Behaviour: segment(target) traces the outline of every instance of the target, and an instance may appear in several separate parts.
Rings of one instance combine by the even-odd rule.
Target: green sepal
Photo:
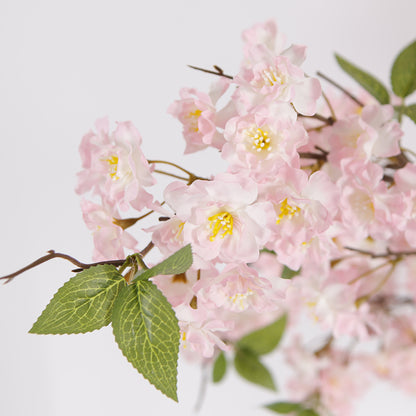
[[[393,64],[391,71],[391,81],[393,92],[398,96],[404,98],[406,97],[416,90],[416,40],[400,52]]]
[[[234,361],[234,365],[239,375],[248,381],[252,383],[256,384],[274,391],[276,391],[276,387],[271,374],[269,370],[262,364],[257,356],[248,350],[238,349],[235,356]]]
[[[191,244],[189,244],[182,248],[160,263],[153,267],[145,270],[140,270],[134,277],[134,281],[142,280],[146,280],[154,276],[163,275],[178,274],[186,272],[192,264],[193,260],[191,248]]]
[[[410,105],[405,107],[403,111],[415,124],[416,122],[416,104],[412,104]]]
[[[227,362],[225,356],[223,352],[220,352],[220,353],[216,359],[213,366],[213,372],[212,374],[213,382],[216,383],[220,382],[224,377],[226,373],[227,367]]]
[[[256,355],[263,355],[269,353],[275,349],[281,340],[286,324],[286,315],[284,315],[276,321],[260,329],[254,331],[245,336],[238,341],[237,346],[241,349],[249,350]]]
[[[113,311],[112,322],[114,336],[119,347],[127,359],[147,380],[168,397],[177,401],[177,367],[180,333],[177,319],[171,306],[160,290],[151,282],[147,280],[137,280],[136,282],[123,288],[116,300]]]
[[[303,410],[303,406],[301,404],[293,402],[288,402],[283,401],[279,402],[277,402],[264,406],[268,409],[276,413],[282,414],[286,414]]]
[[[119,292],[125,284],[125,280],[115,267],[111,265],[98,265],[85,270],[79,273],[73,277],[58,290],[37,320],[29,332],[39,334],[65,334],[86,333],[100,328],[107,325],[111,322],[112,311],[115,300]]]
[[[281,274],[281,278],[286,279],[291,279],[297,275],[299,275],[301,270],[302,269],[294,270],[293,270],[286,266],[284,266]]]
[[[382,104],[388,104],[390,100],[389,94],[386,88],[381,82],[371,75],[353,64],[337,54],[334,55],[336,59],[341,68],[357,82],[374,97],[378,101]]]

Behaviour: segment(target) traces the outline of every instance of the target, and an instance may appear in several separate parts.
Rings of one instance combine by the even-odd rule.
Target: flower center
[[[212,234],[209,238],[210,241],[214,241],[214,240],[219,233],[222,239],[227,235],[231,235],[233,228],[233,218],[231,214],[225,211],[226,212],[221,212],[210,217],[208,219],[210,222],[210,229],[212,230]]]
[[[250,150],[256,153],[265,152],[270,152],[272,149],[271,143],[271,139],[269,136],[269,132],[260,128],[256,126],[249,127],[244,132],[247,137],[248,146]]]
[[[290,219],[299,214],[301,210],[298,206],[292,207],[287,201],[287,197],[285,200],[281,202],[280,207],[280,213],[277,220],[276,219],[276,224],[278,224],[284,219],[282,218],[286,218]]]
[[[253,294],[253,292],[250,288],[246,293],[237,293],[233,296],[229,296],[230,301],[235,305],[237,306],[240,311],[245,310],[247,307],[247,303],[246,301],[249,296]]]
[[[267,85],[271,87],[275,85],[275,84],[279,84],[281,85],[285,83],[286,81],[286,76],[276,69],[271,66],[268,67],[268,68],[262,71],[261,76],[265,86],[266,85]]]
[[[116,156],[114,155],[109,158],[104,160],[109,164],[109,174],[112,179],[117,180],[120,178],[117,175],[117,171],[119,158]]]
[[[194,111],[189,113],[187,116],[188,121],[189,125],[189,129],[192,131],[197,132],[199,131],[198,124],[198,120],[202,113],[202,111],[198,109],[197,109]]]

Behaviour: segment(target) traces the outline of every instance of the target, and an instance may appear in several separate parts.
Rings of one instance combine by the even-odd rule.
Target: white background
[[[310,75],[320,70],[348,86],[354,85],[338,69],[333,57],[334,50],[365,68],[387,83],[392,59],[399,50],[415,38],[416,2],[410,0],[382,1],[217,1],[106,1],[102,0],[40,1],[0,0],[0,191],[0,275],[10,273],[39,257],[52,248],[88,262],[92,251],[91,237],[81,218],[78,196],[73,192],[79,167],[78,145],[81,138],[93,125],[96,118],[106,115],[113,121],[132,120],[143,136],[145,156],[175,161],[201,174],[211,174],[222,167],[215,152],[201,153],[184,158],[180,124],[165,113],[168,106],[177,97],[180,87],[192,86],[205,91],[213,78],[186,68],[187,63],[209,68],[214,63],[233,75],[238,70],[241,54],[241,31],[255,23],[274,17],[290,43],[306,44],[309,48],[305,69]],[[180,361],[179,376],[179,405],[165,398],[140,376],[124,358],[114,342],[110,327],[85,335],[59,336],[39,336],[26,333],[55,292],[71,275],[71,264],[57,259],[16,278],[12,283],[0,286],[0,414],[8,416],[131,415],[149,414],[192,415],[200,378],[200,369]],[[231,374],[220,386],[209,385],[201,415],[223,414],[268,415],[258,406],[276,399],[276,395],[251,386]],[[389,386],[381,384],[369,393],[357,409],[356,415],[415,415],[416,399],[389,390]],[[269,362],[279,377],[279,364],[271,358]]]

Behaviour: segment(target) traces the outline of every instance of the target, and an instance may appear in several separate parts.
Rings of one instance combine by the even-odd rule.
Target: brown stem
[[[161,160],[148,160],[149,165],[150,164],[157,164],[155,163],[165,164],[176,168],[187,174],[189,177],[189,182],[187,183],[191,183],[196,180],[209,180],[209,179],[201,177],[200,177],[196,175],[184,168],[172,162]],[[155,170],[155,172],[161,173],[175,177],[179,178],[180,179],[187,180],[187,179],[171,174],[168,173],[163,171]]]
[[[141,256],[144,257],[149,253],[154,246],[154,244],[151,240],[146,247],[140,252]]]
[[[357,104],[361,107],[364,107],[364,104],[358,99],[348,91],[339,84],[322,73],[318,71],[317,74],[319,76],[337,88],[341,91],[351,99]]]
[[[403,256],[412,255],[416,255],[416,251],[402,251],[394,252],[389,250],[389,249],[384,253],[374,253],[370,251],[365,250],[346,246],[345,249],[359,253],[365,255],[367,255],[373,258],[394,257],[398,258]]]
[[[326,161],[327,159],[327,155],[325,154],[321,154],[310,152],[300,152],[299,155],[301,158],[308,159],[313,159]]]
[[[322,95],[328,107],[331,114],[332,119],[336,120],[336,116],[333,108],[326,94],[322,91]]]
[[[53,250],[49,250],[48,254],[36,260],[28,265],[17,271],[11,274],[1,277],[0,276],[0,280],[6,280],[5,283],[9,283],[12,279],[20,274],[37,266],[54,258],[62,258],[69,261],[73,264],[77,266],[82,270],[89,268],[96,265],[105,264],[110,264],[116,266],[121,266],[125,260],[111,260],[89,264],[85,264],[70,256],[62,253],[57,253]]]
[[[215,70],[215,71],[210,70],[199,67],[194,66],[192,65],[188,65],[188,67],[203,72],[215,75],[224,77],[229,79],[233,79],[233,76],[225,74],[224,73],[222,69],[216,65],[213,66]]]
[[[167,172],[161,170],[155,169],[154,172],[168,176],[181,180],[188,181],[189,179],[190,178],[185,178],[178,175],[177,175]]]
[[[79,268],[76,269],[71,270],[76,273],[84,270],[94,266],[107,264],[117,267],[121,266],[125,263],[126,259],[116,260],[107,260],[98,262],[90,263],[83,263],[72,257],[66,254],[61,253],[57,253],[53,250],[49,250],[47,255],[43,256],[26,266],[11,274],[1,277],[0,276],[0,280],[5,280],[5,284],[10,282],[14,278],[19,275],[31,269],[52,259],[57,258],[62,258],[70,262]],[[144,257],[154,246],[153,242],[151,242],[139,253],[141,257]]]
[[[322,121],[327,125],[333,125],[335,121],[336,120],[332,117],[328,117],[328,118],[316,113],[315,115],[309,116],[301,114],[298,113],[298,116],[305,118],[309,118],[316,119]]]

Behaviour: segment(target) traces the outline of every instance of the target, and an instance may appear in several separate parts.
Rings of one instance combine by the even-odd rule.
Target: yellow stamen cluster
[[[202,113],[202,111],[198,109],[194,110],[196,111],[190,112],[187,116],[189,125],[189,129],[195,132],[197,132],[199,131],[198,124],[198,120]]]
[[[262,72],[262,80],[263,78],[264,85],[273,86],[276,84],[278,84],[282,85],[286,81],[286,77],[278,71],[277,70],[277,69],[270,66]]]
[[[246,293],[238,293],[234,295],[229,297],[230,301],[235,305],[237,305],[240,310],[244,310],[246,306],[245,303],[246,299],[251,295],[253,294],[253,292],[250,288]]]
[[[248,144],[251,146],[250,150],[259,153],[264,151],[269,152],[272,150],[271,139],[267,130],[264,130],[255,126],[245,129],[245,133],[248,139]]]
[[[233,230],[233,219],[232,215],[228,212],[224,211],[214,215],[208,218],[210,222],[210,229],[212,230],[212,234],[209,238],[212,242],[220,232],[221,239],[227,235],[231,235]]]
[[[109,158],[105,160],[109,165],[109,174],[111,178],[115,180],[119,179],[119,177],[117,175],[118,164],[119,158],[116,156],[114,155]]]
[[[278,224],[285,218],[291,219],[292,218],[296,215],[300,213],[300,208],[296,206],[292,207],[287,201],[287,197],[285,200],[281,202],[280,209],[280,213],[277,220],[276,219],[276,224]]]

